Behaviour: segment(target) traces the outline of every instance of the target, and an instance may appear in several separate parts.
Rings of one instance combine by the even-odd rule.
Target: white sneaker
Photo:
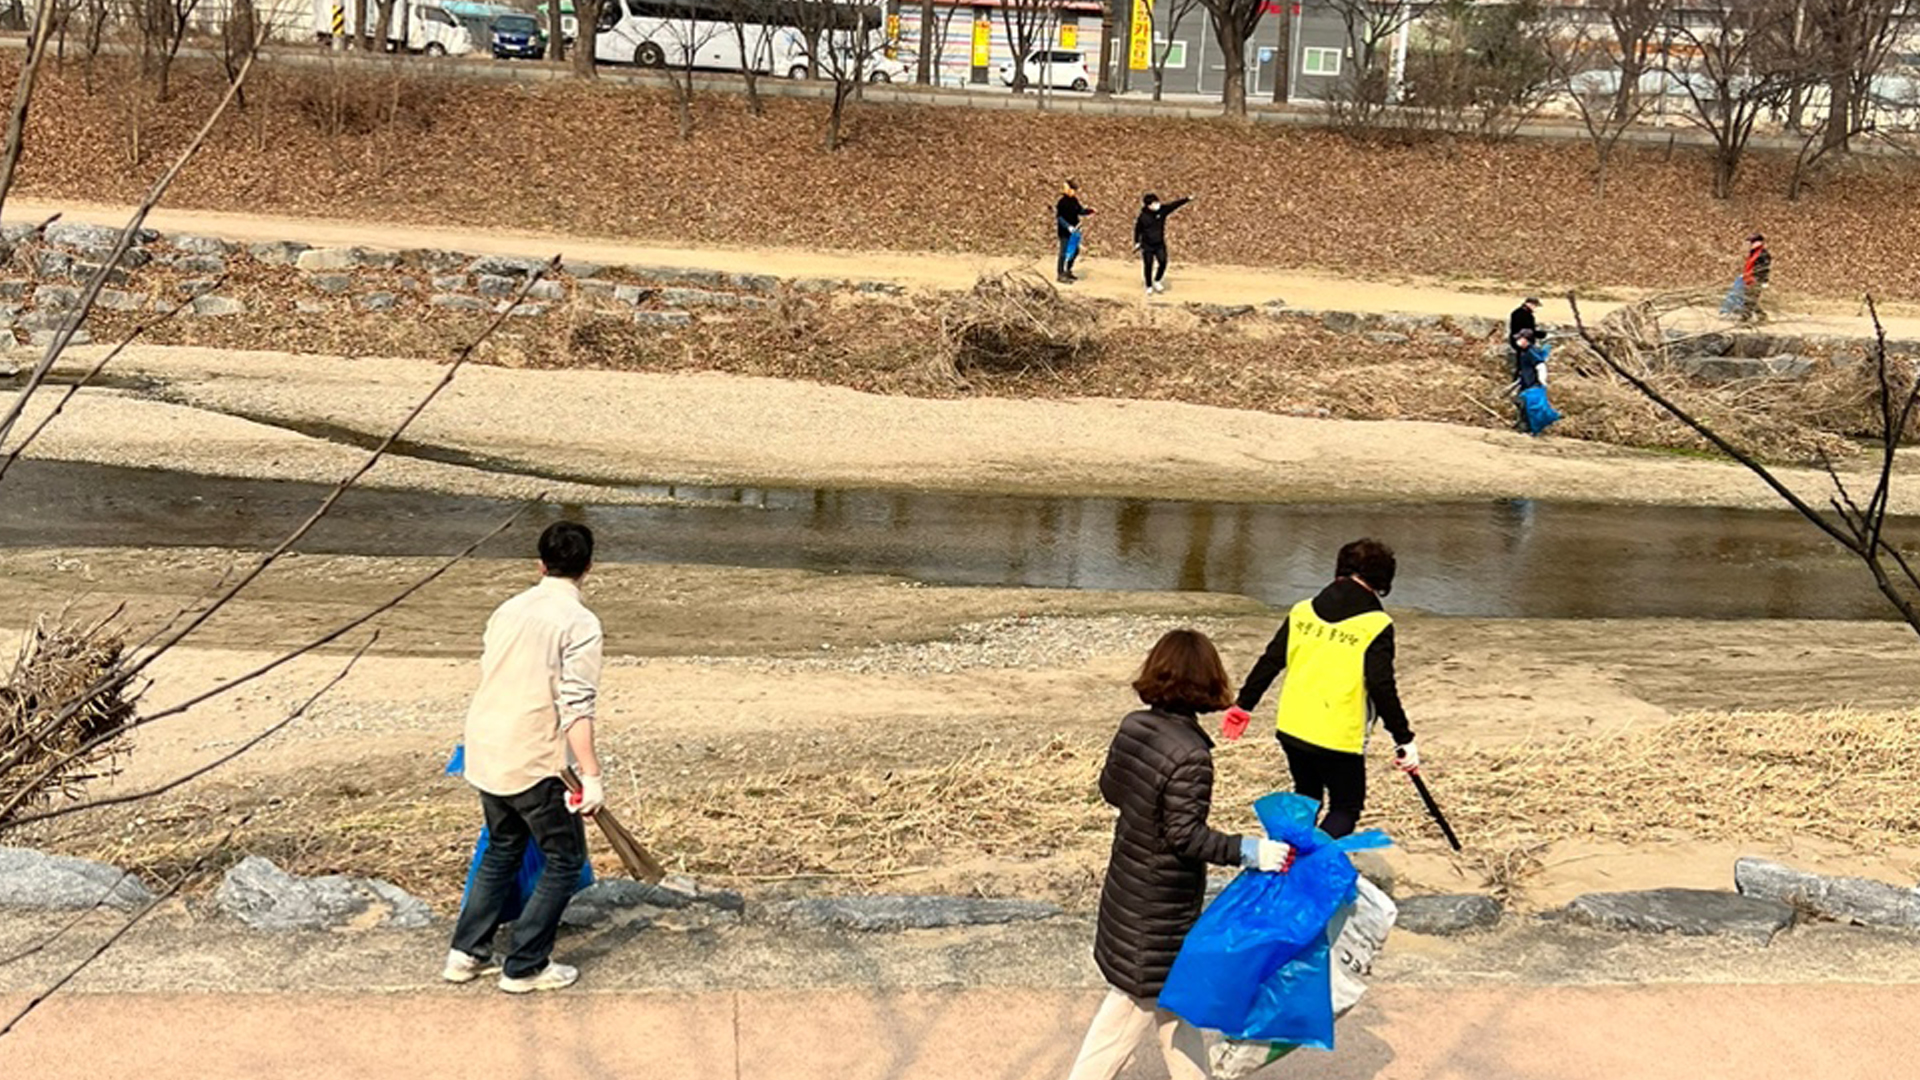
[[[1145,289],[1145,296],[1150,299],[1154,294],[1155,290],[1150,286]]]
[[[1159,293],[1163,293],[1167,291],[1164,282],[1156,282],[1152,291]]]
[[[512,994],[523,994],[532,992],[563,989],[572,985],[577,981],[579,973],[576,968],[550,961],[547,966],[536,974],[522,978],[513,978],[502,973],[497,986],[501,991]]]
[[[450,950],[441,977],[449,983],[464,984],[483,976],[495,974],[501,971],[500,960],[496,957],[484,961],[457,950]]]

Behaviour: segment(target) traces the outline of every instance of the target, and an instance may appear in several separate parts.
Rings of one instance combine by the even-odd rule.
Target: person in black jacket
[[[1072,270],[1079,253],[1079,234],[1083,218],[1095,212],[1080,201],[1080,191],[1077,181],[1069,179],[1065,182],[1062,194],[1055,204],[1058,247],[1056,280],[1061,283],[1071,283],[1077,279]]]
[[[1536,314],[1541,302],[1537,297],[1529,296],[1510,313],[1508,337],[1510,341],[1523,330],[1530,331],[1537,330]]]
[[[1336,560],[1336,580],[1312,599],[1295,605],[1250,673],[1226,719],[1226,732],[1234,738],[1250,719],[1250,712],[1284,668],[1288,672],[1280,698],[1276,727],[1298,793],[1322,802],[1324,814],[1319,827],[1335,839],[1352,833],[1363,810],[1366,792],[1364,745],[1375,717],[1383,721],[1395,741],[1397,767],[1410,772],[1419,769],[1419,753],[1395,683],[1395,632],[1379,598],[1389,594],[1397,568],[1390,547],[1371,539],[1360,539],[1341,547]]]
[[[1132,687],[1147,708],[1126,715],[1112,742],[1098,785],[1105,800],[1119,810],[1112,849],[1099,906],[1094,947],[1096,964],[1112,988],[1092,1021],[1069,1080],[1113,1080],[1149,1029],[1155,1030],[1173,1080],[1199,1080],[1207,1075],[1205,1051],[1198,1031],[1155,1004],[1185,937],[1203,909],[1208,864],[1284,872],[1294,854],[1285,842],[1223,834],[1208,826],[1213,782],[1212,742],[1199,726],[1197,715],[1227,706],[1230,684],[1213,643],[1197,630],[1174,630],[1163,636],[1151,651]]]
[[[1142,257],[1146,291],[1148,295],[1165,291],[1164,278],[1168,262],[1168,252],[1165,235],[1166,219],[1177,210],[1193,201],[1193,196],[1184,197],[1163,205],[1156,194],[1148,193],[1143,196],[1143,206],[1134,226],[1134,247]]]

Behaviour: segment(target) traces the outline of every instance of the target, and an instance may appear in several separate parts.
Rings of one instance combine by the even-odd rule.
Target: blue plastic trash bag
[[[1720,308],[1720,313],[1724,315],[1738,317],[1746,311],[1746,288],[1743,276],[1735,278]]]
[[[1158,1003],[1196,1026],[1216,1030],[1232,1039],[1292,1043],[1330,1050],[1333,1022],[1327,929],[1334,916],[1353,899],[1357,875],[1347,853],[1391,844],[1383,832],[1371,831],[1335,840],[1313,826],[1319,805],[1302,795],[1274,793],[1257,801],[1254,806],[1268,837],[1292,844],[1299,854],[1288,873],[1243,871],[1205,911],[1185,939]]]
[[[545,867],[545,858],[536,845],[529,843],[513,888],[509,892],[502,907],[501,922],[510,922],[517,918],[532,894]],[[481,862],[491,838],[488,829],[483,825],[472,856],[462,895],[462,909],[471,891]],[[464,744],[457,744],[445,767],[445,774],[455,776],[464,776]],[[576,893],[592,884],[594,879],[590,863],[583,863],[580,877],[574,889]]]
[[[1552,407],[1548,399],[1545,386],[1533,386],[1522,391],[1519,396],[1521,410],[1525,415],[1530,434],[1537,435],[1562,418],[1562,414]]]
[[[1078,228],[1070,229],[1065,248],[1065,258],[1070,261],[1077,257],[1081,244],[1081,234]]]

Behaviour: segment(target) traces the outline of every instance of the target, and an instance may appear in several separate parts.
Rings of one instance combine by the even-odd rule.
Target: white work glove
[[[1403,744],[1398,745],[1395,750],[1395,766],[1405,772],[1411,773],[1418,772],[1420,765],[1420,758],[1416,742],[1411,740]]]
[[[591,816],[605,805],[605,791],[602,776],[580,776],[581,786],[580,792],[570,792],[567,797],[567,807],[571,812],[584,816]]]
[[[1243,840],[1242,853],[1242,863],[1245,868],[1271,872],[1286,872],[1292,865],[1296,853],[1292,846],[1284,842],[1249,837]]]

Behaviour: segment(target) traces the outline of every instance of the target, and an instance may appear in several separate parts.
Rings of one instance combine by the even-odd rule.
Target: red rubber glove
[[[1246,710],[1235,706],[1229,708],[1225,714],[1222,725],[1222,734],[1223,738],[1230,741],[1237,740],[1242,737],[1251,721],[1253,716]]]

